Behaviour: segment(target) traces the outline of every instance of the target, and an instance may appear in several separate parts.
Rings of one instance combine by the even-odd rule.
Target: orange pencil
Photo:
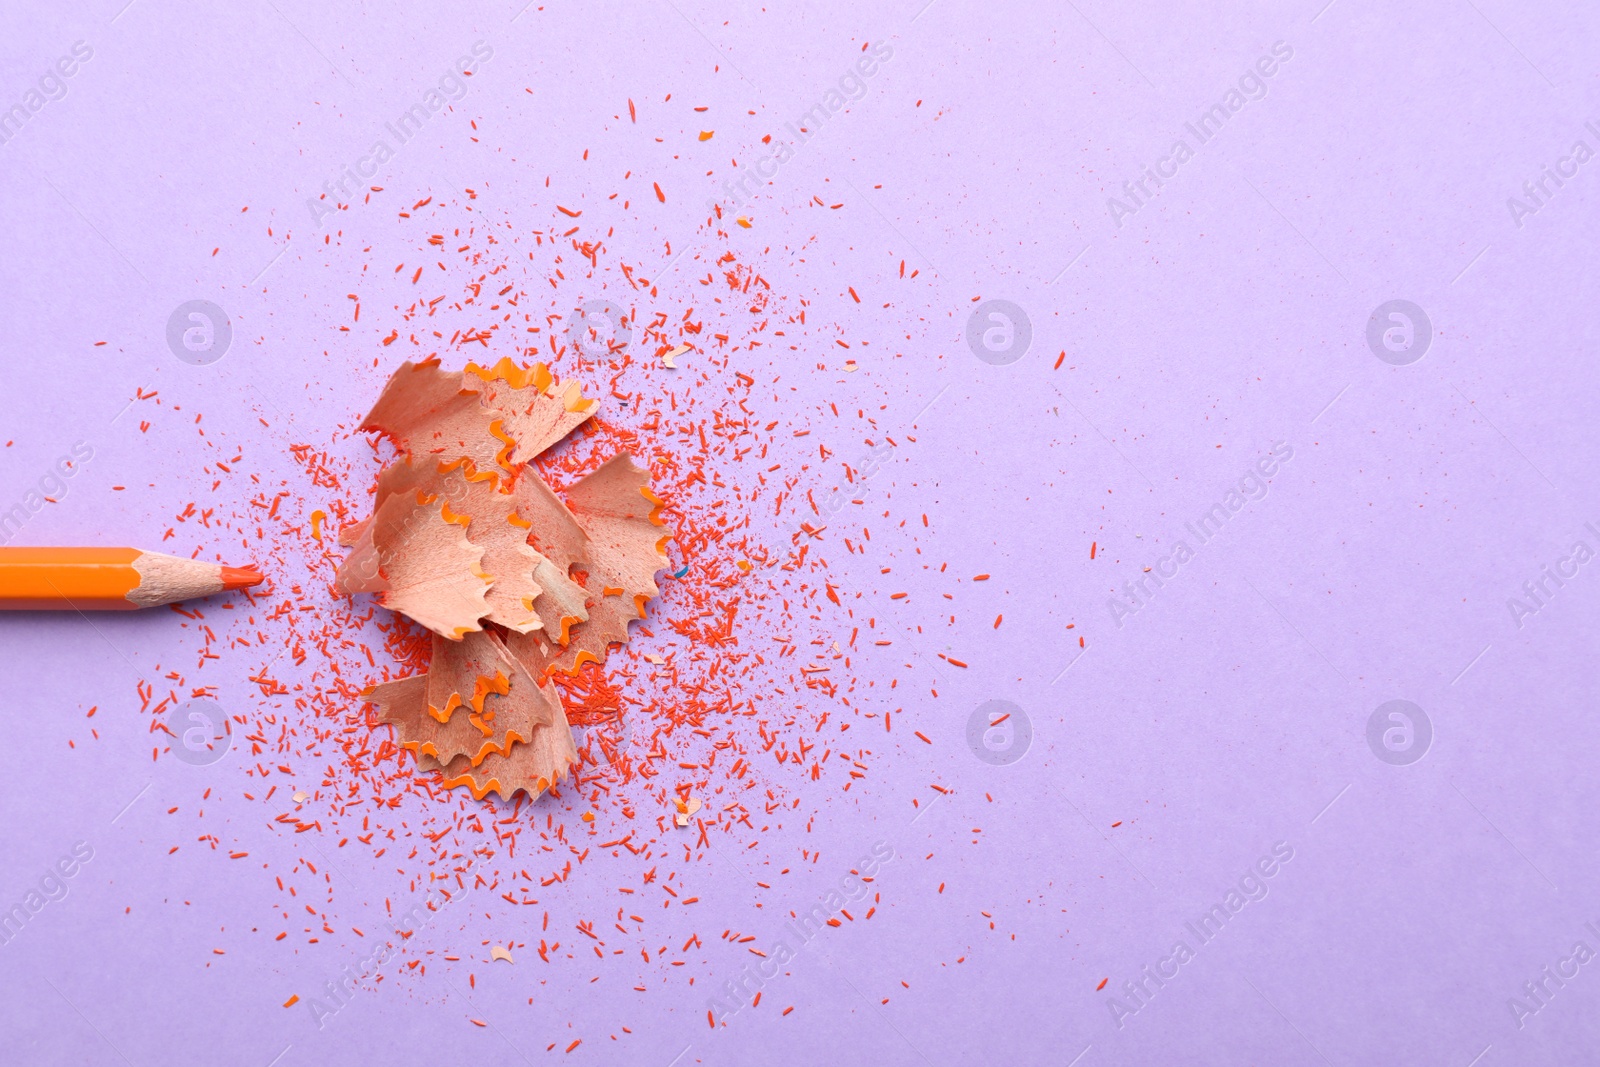
[[[255,568],[238,568],[130,548],[49,547],[0,547],[0,610],[130,610],[163,605],[258,585],[264,578]]]

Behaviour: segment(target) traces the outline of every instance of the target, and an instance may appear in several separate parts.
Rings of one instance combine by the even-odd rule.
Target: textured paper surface
[[[1561,3],[1047,4],[430,6],[118,3],[10,6],[0,43],[0,108],[29,112],[0,145],[1,515],[13,544],[123,543],[219,561],[270,544],[273,588],[231,608],[0,619],[0,684],[17,753],[0,789],[7,830],[0,907],[41,905],[0,949],[7,1063],[308,1065],[423,1062],[441,1048],[470,1063],[839,1064],[1571,1064],[1600,1046],[1600,973],[1548,980],[1600,924],[1594,671],[1600,578],[1572,546],[1595,549],[1597,159],[1576,164],[1575,142],[1600,152],[1595,10]],[[338,529],[362,517],[379,456],[356,429],[391,372],[439,347],[460,365],[564,347],[579,305],[608,301],[629,318],[628,369],[606,349],[621,329],[554,365],[641,442],[635,460],[682,486],[705,428],[751,573],[697,559],[605,667],[665,679],[627,737],[605,727],[615,758],[659,769],[626,817],[596,786],[516,806],[348,787],[380,750],[359,691],[399,662],[372,623],[324,634]],[[810,939],[788,932],[883,844],[871,918],[852,900]],[[705,1001],[759,967],[785,938],[796,956],[714,1029]],[[389,940],[397,950],[320,1026],[307,1006]],[[469,894],[397,936],[402,914],[470,862]],[[223,727],[167,717],[206,687],[227,714]],[[189,730],[231,744],[208,766],[172,755]],[[678,723],[748,677],[737,706]],[[1218,904],[1230,917],[1209,941],[1187,931]],[[677,828],[679,785],[705,805]],[[791,580],[758,603],[738,583]],[[690,537],[720,529],[705,497]],[[750,756],[722,748],[747,722]]]

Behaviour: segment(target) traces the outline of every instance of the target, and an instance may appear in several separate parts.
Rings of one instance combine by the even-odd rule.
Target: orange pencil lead
[[[258,569],[251,567],[236,567],[222,566],[221,575],[224,590],[231,591],[248,588],[261,584],[264,578]]]

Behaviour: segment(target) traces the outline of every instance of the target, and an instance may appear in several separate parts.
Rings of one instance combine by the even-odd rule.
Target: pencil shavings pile
[[[381,603],[433,631],[429,672],[374,686],[364,693],[424,770],[442,771],[445,786],[466,786],[479,801],[492,791],[505,801],[522,791],[535,798],[563,778],[577,758],[576,743],[550,674],[604,662],[611,645],[628,641],[628,622],[644,618],[646,602],[659,593],[654,574],[669,566],[661,500],[652,492],[650,474],[621,452],[558,495],[529,464],[594,414],[598,404],[573,383],[562,387],[543,363],[525,367],[505,358],[489,369],[469,363],[463,372],[444,372],[435,359],[400,366],[360,428],[389,436],[402,455],[380,473],[371,517],[343,528],[339,542],[351,548],[335,582],[346,594],[377,593]]]

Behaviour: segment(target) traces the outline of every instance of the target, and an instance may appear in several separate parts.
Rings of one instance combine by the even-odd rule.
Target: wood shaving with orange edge
[[[574,673],[587,663],[602,664],[611,646],[629,641],[629,622],[644,618],[646,602],[659,594],[654,575],[668,566],[663,503],[651,489],[651,475],[623,451],[568,488],[565,503],[528,464],[591,417],[599,406],[574,381],[562,385],[544,363],[525,365],[504,357],[488,368],[470,362],[462,372],[445,372],[434,358],[399,367],[361,427],[386,434],[402,454],[379,474],[372,517],[341,528],[340,541],[352,549],[335,581],[346,595],[375,592],[381,603],[433,631],[433,651],[427,672],[367,687],[362,693],[425,771],[439,771],[446,787],[464,787],[479,801],[492,791],[507,802],[521,792],[536,798],[562,780],[579,756],[559,694],[545,679],[555,670]]]

